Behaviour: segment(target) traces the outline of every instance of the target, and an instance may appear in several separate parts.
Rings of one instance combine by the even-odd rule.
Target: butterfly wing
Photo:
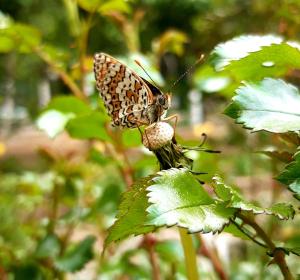
[[[148,124],[150,121],[146,112],[153,102],[153,95],[147,84],[135,73],[123,64],[114,58],[104,53],[96,53],[94,59],[94,70],[96,82],[96,86],[103,100],[108,113],[112,118],[114,125],[125,127],[136,127],[141,123]]]

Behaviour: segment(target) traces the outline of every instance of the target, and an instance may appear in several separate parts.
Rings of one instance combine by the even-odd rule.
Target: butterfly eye
[[[164,104],[165,106],[166,101],[164,96],[159,96],[158,99],[158,103],[163,106]]]

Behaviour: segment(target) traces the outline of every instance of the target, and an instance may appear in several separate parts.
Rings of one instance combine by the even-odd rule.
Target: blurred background
[[[0,279],[151,279],[151,262],[148,257],[145,243],[140,236],[110,247],[107,258],[101,259],[103,241],[116,214],[121,195],[136,179],[156,172],[159,168],[154,156],[142,147],[138,130],[115,131],[108,126],[109,120],[96,90],[92,66],[94,52],[105,52],[119,59],[142,76],[147,78],[133,60],[138,59],[152,78],[165,92],[171,89],[173,96],[169,115],[176,113],[180,115],[177,131],[179,143],[195,145],[202,141],[202,132],[208,135],[205,147],[223,152],[221,154],[191,153],[195,171],[208,172],[202,179],[207,181],[216,173],[224,175],[227,181],[239,186],[248,199],[269,204],[279,199],[287,201],[293,196],[272,179],[284,165],[256,152],[282,144],[275,136],[264,132],[251,134],[222,114],[240,82],[229,75],[216,72],[209,62],[209,55],[217,45],[240,35],[251,34],[263,35],[272,34],[291,40],[299,41],[300,5],[299,0],[254,0],[250,1],[232,0],[127,0],[61,0],[51,1],[39,0],[1,0],[0,8]],[[200,271],[205,279],[280,279],[278,268],[267,266],[267,256],[254,244],[244,242],[230,234],[216,236],[204,235],[197,241],[206,245],[221,265],[224,275],[217,273],[206,252],[199,250]],[[155,251],[159,259],[162,279],[185,279],[182,253],[176,230],[165,229],[152,236]],[[267,233],[279,240],[300,239],[300,231],[286,221],[280,226],[275,218],[264,220]],[[172,88],[174,83],[203,53],[206,57]],[[290,256],[291,267],[297,272],[297,260]],[[299,78],[291,77],[292,82],[299,85]]]

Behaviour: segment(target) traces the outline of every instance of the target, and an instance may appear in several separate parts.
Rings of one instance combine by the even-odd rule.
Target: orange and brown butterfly
[[[94,57],[94,71],[96,82],[96,86],[103,100],[108,113],[111,117],[114,126],[134,128],[143,125],[149,125],[160,121],[165,115],[170,105],[170,94],[164,94],[155,86],[134,72],[125,65],[109,55],[104,53],[96,53]]]

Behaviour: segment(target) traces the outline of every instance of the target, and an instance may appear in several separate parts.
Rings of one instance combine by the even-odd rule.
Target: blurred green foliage
[[[195,214],[189,210],[191,201],[197,203],[202,199],[204,204],[194,209],[200,213],[196,231],[220,231],[239,210],[248,211],[252,214],[264,213],[290,219],[294,213],[291,205],[276,203],[280,198],[299,206],[286,189],[272,183],[272,207],[267,207],[263,197],[253,197],[249,203],[230,185],[236,179],[246,178],[261,189],[281,170],[278,180],[287,185],[299,200],[299,156],[294,154],[299,144],[299,136],[286,131],[297,131],[299,113],[290,110],[290,105],[298,102],[298,91],[290,83],[299,87],[299,20],[300,5],[298,0],[211,1],[205,0],[106,0],[66,0],[60,1],[2,0],[0,4],[0,103],[3,107],[9,97],[31,117],[25,121],[44,131],[55,142],[64,132],[73,138],[81,139],[82,151],[72,150],[70,139],[59,142],[58,149],[41,144],[37,162],[31,170],[23,169],[18,160],[5,158],[1,161],[0,186],[0,279],[63,279],[67,277],[78,277],[74,273],[83,269],[91,273],[90,279],[115,279],[128,276],[129,279],[149,279],[154,276],[151,249],[159,260],[162,279],[184,279],[183,253],[177,239],[157,240],[149,245],[146,237],[122,249],[117,245],[107,248],[106,257],[101,256],[102,245],[135,234],[150,232],[157,226],[179,224],[195,230],[194,220],[185,218]],[[206,120],[215,115],[223,122],[220,126],[213,125],[209,131],[216,134],[204,145],[224,150],[221,155],[192,152],[188,155],[194,160],[193,171],[208,172],[201,180],[209,181],[215,172],[221,173],[228,185],[219,178],[216,201],[189,173],[169,177],[169,172],[157,179],[160,184],[150,184],[147,176],[158,169],[155,158],[142,148],[138,130],[113,130],[109,125],[109,119],[95,89],[92,68],[93,53],[101,51],[117,57],[141,76],[148,77],[132,62],[138,58],[156,83],[168,90],[177,78],[204,53],[206,57],[172,90],[179,110],[185,119],[180,124],[188,122],[187,111],[190,105],[187,94],[193,87],[202,93]],[[263,250],[257,250],[254,244],[247,243],[247,252],[238,257],[227,260],[224,270],[231,279],[279,279],[279,268],[266,267],[268,261]],[[244,113],[250,103],[256,106],[267,104],[251,93],[256,90],[265,93],[281,92],[282,100],[271,99],[281,108],[287,98],[293,99],[286,107],[285,113],[295,120],[282,124],[273,120],[258,128],[256,119]],[[281,223],[269,217],[264,220],[269,235],[288,252],[294,253],[287,258],[293,274],[300,273],[294,255],[299,253],[299,221]],[[234,94],[233,103],[226,109],[226,114],[250,128],[278,132],[272,129],[274,124],[279,125],[284,135],[261,133],[253,137],[224,119],[219,114]],[[51,101],[41,108],[41,85],[45,80],[50,88]],[[183,138],[179,140],[185,144],[199,145],[199,138],[189,139],[192,129],[182,127]],[[232,224],[224,229],[235,236],[250,240]],[[214,213],[225,218],[218,224],[212,224],[204,218]],[[207,279],[217,279],[217,271],[204,269],[199,272]],[[272,146],[276,151],[264,151],[272,160],[251,152],[264,150],[265,146]],[[150,196],[158,198],[149,206],[146,188],[151,185]],[[282,78],[288,82],[273,79],[274,85],[266,85],[265,77]],[[152,223],[142,224],[148,219],[146,211],[152,212]],[[163,210],[161,200],[171,202]],[[204,207],[222,205],[213,211]],[[289,158],[280,156],[282,148]],[[4,116],[0,121],[4,125],[7,120]],[[17,121],[17,127],[23,127],[23,123]],[[243,80],[250,83],[240,87]],[[162,217],[165,210],[171,215]],[[222,135],[222,125],[227,127]],[[283,164],[289,163],[283,171]],[[10,133],[16,131],[14,125]],[[107,228],[112,225],[107,236]],[[229,208],[224,211],[225,203]]]

